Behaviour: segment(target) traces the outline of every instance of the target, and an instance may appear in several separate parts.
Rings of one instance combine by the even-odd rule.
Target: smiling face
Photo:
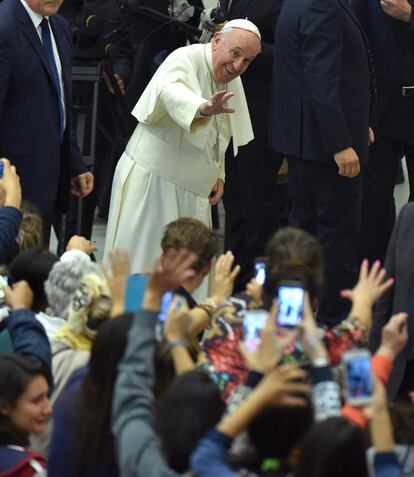
[[[249,65],[255,58],[260,51],[260,41],[257,35],[249,31],[238,28],[234,28],[229,31],[224,33],[219,32],[215,33],[212,43],[212,54],[213,72],[216,80],[220,83],[225,84],[239,76],[245,72]]]
[[[41,375],[37,375],[29,382],[25,390],[13,407],[2,410],[3,414],[7,415],[15,428],[24,434],[39,433],[43,431],[48,420],[52,413],[52,408],[48,398],[48,385],[45,377]]]
[[[64,0],[25,0],[28,6],[35,12],[44,17],[54,15],[58,11],[60,7]]]

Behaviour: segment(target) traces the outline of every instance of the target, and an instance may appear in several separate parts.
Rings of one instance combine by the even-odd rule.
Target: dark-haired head
[[[267,245],[267,254],[268,258],[267,273],[268,277],[264,287],[267,293],[274,295],[278,282],[282,280],[298,280],[303,282],[310,295],[311,300],[318,299],[321,293],[323,278],[323,270],[321,249],[318,241],[309,234],[303,230],[291,227],[286,227],[275,234],[270,240]]]
[[[248,433],[250,440],[263,459],[268,458],[287,459],[292,449],[295,448],[310,429],[313,423],[313,412],[310,403],[308,406],[300,407],[271,407],[264,410],[253,420],[248,429]]]
[[[167,390],[160,402],[157,422],[157,426],[161,441],[164,454],[169,466],[178,472],[183,472],[188,469],[190,457],[198,441],[202,437],[219,422],[225,409],[225,405],[221,398],[219,389],[204,372],[192,371],[178,376]]]
[[[365,448],[364,437],[360,428],[352,424],[342,417],[333,417],[315,425],[306,437],[303,442],[295,477],[324,477],[328,476],[343,477],[368,477],[368,472],[365,455]]]
[[[312,407],[309,402],[308,405],[303,407],[270,407],[265,409],[252,421],[247,430],[250,444],[247,449],[243,449],[231,455],[230,458],[231,464],[234,469],[246,468],[255,471],[265,459],[278,459],[281,465],[281,469],[289,468],[289,459],[291,452],[299,446],[303,438],[309,431],[313,423],[313,412]]]
[[[51,408],[48,398],[47,372],[39,361],[34,358],[22,356],[16,353],[0,353],[0,445],[15,445],[28,446],[29,434],[42,432],[51,414]]]
[[[9,273],[13,283],[22,280],[27,281],[34,294],[34,300],[32,308],[35,311],[42,311],[46,309],[47,305],[47,300],[44,289],[44,284],[53,266],[59,259],[56,255],[40,247],[35,247],[19,254],[13,259],[9,266]]]
[[[79,391],[79,401],[81,405],[80,411],[83,415],[78,437],[77,476],[89,475],[88,470],[93,469],[99,456],[105,454],[106,462],[112,461],[115,467],[115,459],[114,446],[110,429],[110,419],[113,391],[117,373],[117,368],[126,348],[128,332],[133,319],[133,314],[124,314],[115,319],[105,322],[100,328],[92,347],[88,373]]]

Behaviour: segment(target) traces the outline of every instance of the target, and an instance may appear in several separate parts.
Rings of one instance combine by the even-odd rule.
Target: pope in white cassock
[[[254,139],[247,105],[240,76],[259,53],[261,47],[259,30],[251,21],[239,19],[226,23],[222,30],[216,33],[210,44],[196,44],[177,49],[166,58],[154,75],[132,112],[139,122],[117,166],[113,182],[105,249],[105,256],[114,248],[129,250],[133,273],[152,269],[155,260],[161,252],[160,243],[164,225],[181,217],[196,218],[211,227],[211,205],[218,203],[223,193],[224,183],[224,154],[232,137],[235,156],[239,147]]]

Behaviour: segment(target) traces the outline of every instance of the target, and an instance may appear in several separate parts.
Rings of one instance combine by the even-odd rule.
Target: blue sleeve
[[[190,467],[192,472],[199,477],[237,477],[238,474],[233,471],[227,463],[227,453],[231,445],[232,441],[228,436],[216,430],[211,430],[204,438],[200,440],[190,459]]]
[[[37,358],[44,366],[47,371],[50,390],[52,392],[53,386],[52,365],[51,360],[52,358],[50,344],[44,329],[40,322],[36,319],[35,315],[31,310],[25,309],[15,311],[11,312],[7,320],[7,326],[13,346],[14,351],[20,354]]]
[[[397,458],[395,452],[384,452],[382,453],[376,453],[374,457],[374,461],[375,477],[402,477],[401,469]]]
[[[130,330],[125,354],[118,368],[118,373],[114,392],[112,417],[113,423],[112,428],[115,438],[119,472],[124,477],[179,477],[177,473],[168,467],[162,454],[158,437],[154,429],[155,414],[154,399],[152,389],[154,381],[154,372],[153,355],[156,342],[155,331],[158,313],[147,311],[141,311],[136,314]]]
[[[10,261],[17,249],[17,244],[16,240],[22,220],[22,213],[16,208],[7,206],[7,207],[0,208],[0,264],[5,264]]]
[[[79,410],[74,408],[73,403],[73,396],[78,390],[81,382],[74,383],[69,382],[62,396],[58,401],[55,407],[53,417],[53,428],[50,445],[50,449],[48,461],[48,477],[71,477],[74,473],[74,464],[76,461],[76,431],[78,430],[79,418]]]

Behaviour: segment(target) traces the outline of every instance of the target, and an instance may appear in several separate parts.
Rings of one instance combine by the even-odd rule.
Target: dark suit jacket
[[[259,28],[262,39],[261,43],[262,47],[262,51],[241,77],[247,99],[255,137],[267,139],[268,135],[269,115],[270,108],[269,104],[271,93],[271,82],[273,59],[274,34],[278,16],[284,0],[263,0],[259,1],[251,0],[234,0],[231,5],[227,18],[228,20],[240,18],[247,18],[251,21]]]
[[[273,69],[271,125],[271,144],[275,150],[290,156],[319,161],[332,161],[332,154],[348,147],[353,147],[362,161],[366,159],[368,153],[367,140],[369,120],[370,91],[368,54],[364,34],[355,16],[345,0],[290,0],[285,2],[280,13],[275,36],[275,51]]]
[[[369,40],[377,84],[378,94],[378,100],[375,106],[371,123],[375,127],[385,112],[389,103],[397,95],[401,95],[401,86],[414,86],[414,14],[409,24],[392,18],[383,11],[380,4],[377,0],[351,0],[351,4]],[[414,127],[414,110],[411,116],[404,113],[404,122],[411,121],[407,128],[411,132]]]
[[[408,203],[403,208],[398,216],[388,248],[384,266],[389,276],[395,279],[395,285],[383,295],[377,303],[374,310],[373,323],[370,338],[370,348],[373,353],[377,350],[381,342],[381,334],[383,326],[387,323],[393,314],[401,312],[408,312],[410,316],[408,322],[409,340],[404,350],[396,359],[388,385],[388,390],[391,400],[395,397],[398,391],[404,375],[407,360],[414,357],[413,349],[414,343],[414,266],[414,203]]]
[[[63,18],[57,15],[50,18],[50,23],[56,42],[62,67],[65,99],[66,119],[66,127],[62,145],[59,133],[59,114],[57,104],[57,91],[54,85],[46,54],[31,19],[19,0],[3,0],[0,4],[0,156],[8,157],[16,167],[22,185],[23,197],[37,205],[43,215],[49,214],[55,206],[59,210],[65,210],[69,196],[70,178],[86,171],[76,140],[71,120],[72,97],[71,76],[71,35],[69,26]]]

